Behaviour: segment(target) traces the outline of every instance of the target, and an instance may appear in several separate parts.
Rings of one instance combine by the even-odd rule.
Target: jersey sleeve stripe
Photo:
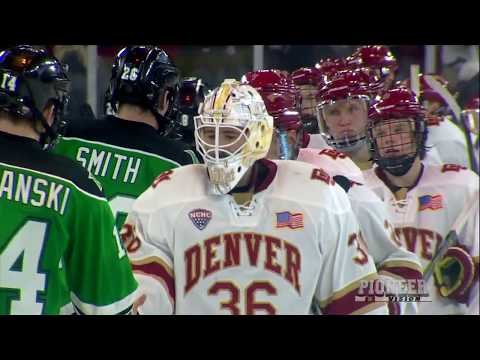
[[[345,293],[345,288],[338,292],[326,302],[322,302],[321,305],[322,313],[333,315],[333,314],[340,315],[344,315],[355,314],[369,311],[384,305],[384,303],[373,303],[373,297],[370,301],[368,296],[362,295],[359,294],[359,289],[362,281],[369,280],[373,280],[377,278],[377,274],[373,274],[358,280],[348,286],[348,289]],[[343,295],[338,296],[339,292]]]
[[[423,274],[421,268],[416,263],[407,261],[394,261],[390,262],[386,262],[381,265],[378,269],[379,274],[381,272],[385,274],[385,275],[389,275],[395,278],[406,279],[410,279],[419,280],[423,278]]]
[[[353,290],[357,288],[358,288],[359,284],[361,281],[365,281],[372,280],[378,277],[377,273],[371,273],[366,276],[347,285],[341,289],[334,292],[331,296],[324,300],[320,300],[319,303],[320,307],[323,308],[327,306],[330,303],[336,300],[341,298]]]
[[[351,313],[348,315],[360,315],[365,314],[379,308],[386,306],[386,304],[382,302],[375,302],[367,305],[358,310]]]
[[[125,312],[130,308],[130,311],[133,304],[137,290],[135,290],[121,300],[109,305],[100,306],[84,302],[77,297],[72,291],[71,294],[71,300],[74,305],[76,310],[79,314],[100,315],[112,315],[119,314]]]
[[[175,301],[175,284],[174,277],[170,273],[168,269],[160,262],[153,261],[149,263],[139,264],[132,261],[132,270],[136,273],[140,273],[154,278],[162,284],[165,288],[173,305]]]
[[[170,277],[174,277],[174,273],[172,267],[165,262],[164,260],[157,256],[149,256],[138,260],[134,259],[130,259],[130,260],[132,264],[140,266],[141,265],[153,263],[157,263],[163,267]]]

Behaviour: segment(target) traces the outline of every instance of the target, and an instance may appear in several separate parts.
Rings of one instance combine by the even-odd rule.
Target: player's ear
[[[48,124],[51,125],[53,124],[54,118],[55,105],[53,103],[49,102],[44,108],[42,113]]]
[[[167,112],[169,104],[169,96],[168,96],[170,91],[168,89],[164,91],[162,95],[160,95],[159,104],[159,112],[161,115],[165,115],[166,111]]]

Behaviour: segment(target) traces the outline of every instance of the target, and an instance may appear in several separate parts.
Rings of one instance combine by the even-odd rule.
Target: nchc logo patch
[[[208,210],[204,209],[195,209],[189,212],[189,217],[192,222],[199,230],[203,230],[208,224],[210,221],[212,217],[212,212]]]

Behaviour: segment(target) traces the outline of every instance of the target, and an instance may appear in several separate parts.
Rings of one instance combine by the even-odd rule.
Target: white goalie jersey
[[[465,206],[471,200],[478,201],[479,178],[475,173],[458,165],[447,164],[442,166],[433,166],[423,165],[423,171],[417,184],[407,192],[404,200],[396,200],[395,195],[381,178],[385,178],[380,171],[376,168],[364,172],[367,185],[385,202],[394,223],[395,231],[398,237],[399,245],[418,255],[424,268],[428,265]],[[471,311],[468,306],[440,296],[432,278],[426,283],[430,297],[429,301],[422,302],[419,307],[419,314],[464,314]],[[478,220],[478,207],[475,213],[470,214],[458,237],[461,245],[465,246],[478,268],[479,237]],[[474,302],[479,300],[471,299]]]
[[[137,199],[123,229],[122,234],[140,290],[146,295],[146,301],[138,310],[145,314],[309,314],[312,304],[318,306],[323,314],[387,314],[386,304],[357,300],[356,295],[362,280],[376,280],[377,275],[373,261],[361,248],[358,241],[359,228],[344,191],[324,172],[308,164],[294,161],[272,161],[261,160],[259,164],[267,173],[262,183],[256,184],[255,193],[249,207],[239,207],[230,195],[211,195],[205,165],[189,165],[161,174],[150,188]]]

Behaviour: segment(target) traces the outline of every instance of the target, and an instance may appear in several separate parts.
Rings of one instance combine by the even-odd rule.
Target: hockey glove
[[[435,284],[438,288],[441,295],[462,303],[465,303],[467,299],[469,290],[473,282],[475,275],[475,267],[473,259],[467,251],[462,246],[451,246],[434,267],[434,274]]]

